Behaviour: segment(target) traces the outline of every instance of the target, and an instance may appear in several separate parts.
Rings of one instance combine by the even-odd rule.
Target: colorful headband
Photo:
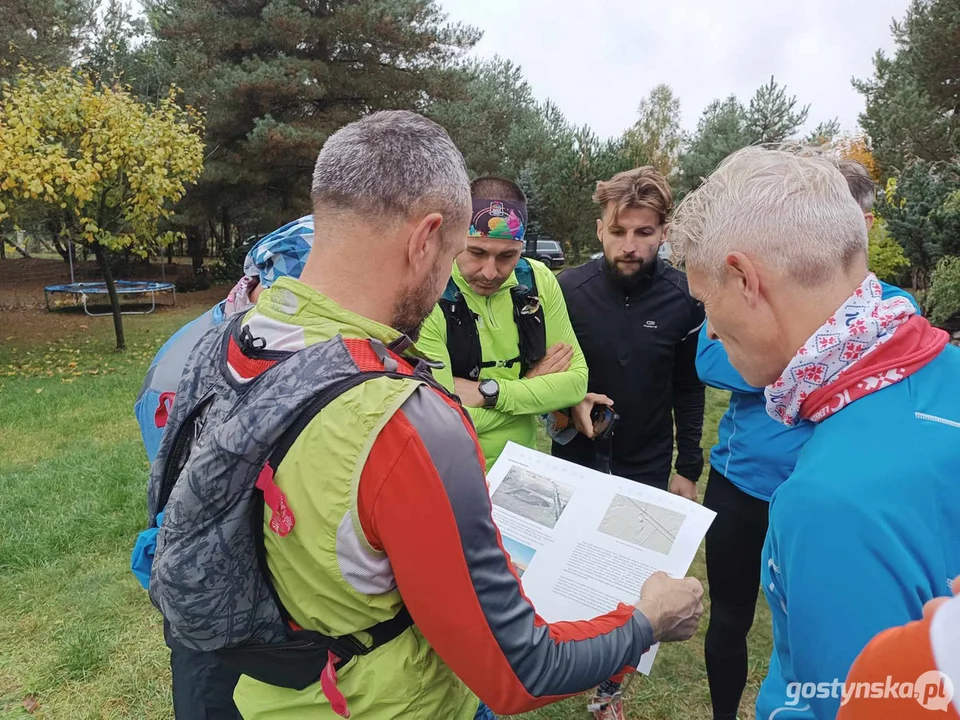
[[[484,237],[496,239],[510,239],[520,241],[524,240],[527,220],[527,213],[526,204],[502,200],[473,199],[473,219],[468,233],[469,237]]]

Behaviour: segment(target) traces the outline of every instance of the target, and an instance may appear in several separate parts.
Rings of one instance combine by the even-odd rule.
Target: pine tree
[[[427,111],[428,116],[445,127],[463,154],[471,174],[477,176],[493,174],[516,178],[539,151],[537,136],[542,134],[543,126],[532,90],[524,78],[520,68],[508,60],[496,57],[488,61],[473,63],[463,69],[464,90],[461,96],[452,100],[443,98],[433,102]]]
[[[364,114],[383,109],[422,109],[431,99],[460,89],[452,63],[480,37],[472,28],[449,24],[433,0],[147,0],[146,7],[160,54],[170,68],[170,79],[185,89],[185,101],[207,112],[207,152],[203,176],[181,209],[181,221],[213,229],[218,224],[221,248],[228,249],[235,235],[234,224],[267,229],[308,208],[309,181],[318,150],[332,132]]]
[[[775,79],[771,76],[770,82],[760,87],[751,100],[746,112],[746,129],[752,143],[779,143],[793,135],[806,120],[809,113],[809,105],[796,110],[796,96],[787,97],[786,88],[776,83]]]
[[[34,68],[55,68],[69,64],[75,59],[91,30],[97,5],[96,0],[1,0],[0,5],[0,77],[14,75],[20,63],[25,61]]]
[[[724,100],[714,100],[704,111],[698,123],[697,129],[690,141],[686,152],[681,156],[679,164],[682,175],[682,189],[691,190],[699,186],[700,182],[711,173],[727,155],[749,144],[750,140],[746,125],[746,111],[736,97],[731,96]]]
[[[907,169],[914,158],[932,162],[948,161],[960,153],[960,57],[957,51],[957,38],[960,33],[960,13],[957,0],[914,0],[904,20],[893,24],[893,34],[897,49],[894,56],[889,57],[879,50],[874,57],[874,73],[872,78],[854,81],[854,86],[865,98],[865,112],[860,115],[860,124],[873,140],[876,159],[882,176],[887,178]]]
[[[534,241],[544,236],[540,220],[540,216],[542,212],[540,194],[533,167],[529,165],[524,167],[516,181],[526,195],[528,218],[525,237]]]
[[[840,124],[838,119],[835,118],[830,120],[822,122],[804,138],[806,143],[814,145],[828,145],[833,142],[836,137],[840,132]]]

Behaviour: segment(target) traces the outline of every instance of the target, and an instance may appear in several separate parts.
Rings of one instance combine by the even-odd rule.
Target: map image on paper
[[[683,514],[654,504],[631,499],[617,493],[609,506],[598,529],[602,533],[665,555],[669,554],[685,518]]]
[[[574,489],[515,465],[509,470],[492,497],[493,504],[553,530],[573,494]]]

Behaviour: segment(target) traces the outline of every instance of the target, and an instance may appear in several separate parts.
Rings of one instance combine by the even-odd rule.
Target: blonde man
[[[597,221],[597,234],[604,256],[561,274],[560,281],[573,327],[589,368],[588,397],[572,413],[582,434],[566,445],[554,444],[555,455],[588,467],[604,467],[608,456],[610,472],[672,492],[692,499],[696,497],[696,483],[704,466],[700,446],[705,390],[696,373],[697,333],[704,321],[703,307],[690,296],[685,275],[657,256],[666,238],[667,217],[672,206],[672,194],[667,180],[652,167],[640,167],[599,183],[593,199],[602,214]],[[590,413],[597,404],[612,406],[619,417],[611,442],[594,441]],[[678,454],[674,476],[670,475],[676,428]]]
[[[594,199],[600,210],[596,231],[604,256],[561,274],[560,281],[572,324],[589,369],[588,395],[571,413],[579,434],[567,444],[554,443],[553,455],[694,499],[704,462],[700,445],[704,406],[704,387],[696,371],[697,335],[704,321],[704,309],[689,293],[685,274],[657,256],[667,234],[667,219],[672,206],[672,192],[665,178],[652,167],[640,167],[598,183]],[[599,720],[617,720],[624,716],[618,685],[612,681],[601,686],[591,707]],[[619,417],[611,434],[599,434],[590,416],[597,406],[611,406]],[[679,454],[671,474],[675,433]]]
[[[955,380],[960,372],[960,351],[947,346],[948,334],[930,326],[906,297],[888,297],[867,265],[868,236],[862,211],[832,159],[763,148],[747,148],[732,155],[677,209],[671,239],[688,272],[691,290],[707,306],[709,338],[722,340],[731,364],[750,386],[764,387],[767,414],[790,428],[804,421],[815,424],[793,471],[772,496],[760,577],[773,619],[773,652],[767,677],[758,695],[756,718],[835,719],[841,704],[843,681],[860,651],[880,630],[921,618],[924,604],[950,592],[949,579],[960,573],[960,488],[956,482],[957,448],[960,444],[960,397]],[[872,717],[902,717],[877,711]]]

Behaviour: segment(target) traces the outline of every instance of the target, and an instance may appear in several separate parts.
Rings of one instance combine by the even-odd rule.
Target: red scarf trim
[[[948,332],[932,327],[926,318],[916,315],[896,329],[891,338],[878,347],[871,353],[839,375],[835,381],[811,393],[801,404],[801,417],[817,423],[858,399],[896,383],[915,373],[930,362],[942,352],[949,340]]]

